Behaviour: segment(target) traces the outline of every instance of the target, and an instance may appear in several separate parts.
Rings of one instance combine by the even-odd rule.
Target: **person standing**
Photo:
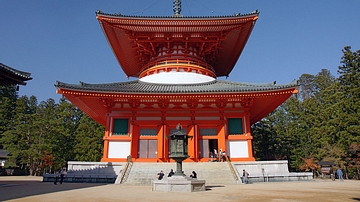
[[[244,184],[247,184],[248,182],[248,178],[249,174],[246,170],[245,172],[245,169],[243,169],[243,173],[242,178]]]
[[[336,172],[336,174],[337,174],[340,181],[343,181],[343,173],[339,167]]]
[[[54,183],[56,186],[59,179],[60,174],[60,170],[57,170],[55,173],[55,179]]]
[[[64,167],[63,170],[60,171],[60,183],[61,185],[66,174],[66,170]]]
[[[223,154],[222,147],[219,152],[219,161],[221,162],[223,158]]]
[[[218,159],[218,154],[217,149],[214,149],[214,158],[217,159]]]

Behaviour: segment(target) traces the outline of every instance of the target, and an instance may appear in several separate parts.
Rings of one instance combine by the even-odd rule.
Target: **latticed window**
[[[217,134],[216,128],[204,128],[200,129],[200,136],[216,136]]]
[[[155,129],[140,129],[140,136],[157,136],[157,130]]]
[[[228,121],[228,134],[231,135],[239,135],[243,134],[243,127],[242,118],[229,118]]]
[[[113,135],[128,135],[128,119],[114,119]]]

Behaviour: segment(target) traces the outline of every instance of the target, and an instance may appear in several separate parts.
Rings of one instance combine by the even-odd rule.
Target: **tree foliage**
[[[330,161],[335,163],[339,167],[346,168],[348,176],[359,179],[360,173],[359,169],[360,165],[359,159],[360,155],[360,86],[360,50],[352,52],[351,47],[347,46],[343,50],[343,55],[340,62],[342,64],[338,68],[339,77],[332,76],[329,70],[323,69],[316,75],[306,74],[301,75],[299,79],[299,93],[289,99],[274,111],[262,120],[252,126],[252,131],[254,138],[254,146],[256,158],[260,160],[264,160],[285,159],[289,160],[290,169],[294,171],[317,169],[308,165],[321,161]]]
[[[66,166],[66,161],[77,160],[84,160],[99,161],[101,157],[102,149],[101,143],[104,132],[104,128],[92,120],[72,104],[61,98],[58,105],[53,99],[49,99],[38,104],[37,100],[35,96],[28,97],[24,96],[17,98],[15,91],[12,94],[4,90],[1,98],[0,109],[4,113],[0,116],[1,128],[0,144],[2,148],[6,150],[10,153],[6,162],[5,167],[20,168],[28,171],[32,175],[39,174],[45,172],[52,172],[57,169]],[[85,133],[79,133],[79,126],[86,129]],[[87,139],[92,136],[91,140],[84,141],[83,139]],[[79,151],[86,148],[87,150]],[[76,157],[81,155],[81,158]]]

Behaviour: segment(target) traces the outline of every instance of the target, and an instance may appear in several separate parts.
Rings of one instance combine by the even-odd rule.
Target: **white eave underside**
[[[144,77],[140,79],[139,80],[143,82],[153,83],[164,84],[194,84],[210,82],[215,80],[215,78],[206,75],[194,73],[192,72],[161,72],[161,73],[149,75]]]

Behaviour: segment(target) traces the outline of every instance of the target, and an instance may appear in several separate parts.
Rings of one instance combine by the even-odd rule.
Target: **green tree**
[[[74,149],[75,156],[75,160],[80,161],[90,161],[95,162],[100,161],[102,157],[103,147],[103,139],[105,128],[90,118],[86,114],[80,119],[80,123],[75,133],[76,139],[76,143]]]
[[[337,81],[339,82],[338,89],[340,95],[341,101],[337,105],[338,111],[337,117],[338,123],[337,127],[338,131],[337,136],[339,146],[347,152],[348,157],[355,155],[353,151],[356,151],[357,145],[360,144],[360,95],[360,50],[352,52],[350,46],[346,46],[342,51],[344,55],[342,57],[341,63],[342,65],[338,67],[338,74],[340,75]],[[347,162],[347,166],[359,172],[359,162],[355,162],[352,160],[357,160],[357,158],[348,158]]]
[[[54,145],[52,140],[57,138],[58,134],[59,127],[57,124],[57,108],[58,106],[53,99],[48,99],[47,101],[43,101],[38,105],[37,112],[36,126],[39,137],[38,143],[41,150],[40,157],[38,160],[39,168],[39,172],[51,172],[55,170],[54,165],[54,159],[52,155],[52,152],[56,146]]]
[[[2,137],[4,132],[11,129],[13,124],[12,122],[15,108],[16,106],[16,102],[17,98],[16,89],[14,86],[10,86],[4,87],[0,86],[0,138]],[[1,143],[0,144],[0,149],[4,148],[3,147]]]
[[[52,146],[51,150],[49,151],[54,158],[54,165],[55,169],[61,168],[66,166],[66,162],[75,159],[74,147],[76,143],[76,138],[75,133],[78,127],[81,117],[85,114],[76,107],[70,103],[64,98],[61,98],[55,112],[56,116],[56,122],[52,131],[53,135],[50,141],[50,143]]]
[[[35,96],[31,96],[30,99],[24,95],[16,101],[16,107],[14,111],[15,112],[13,122],[15,123],[11,129],[4,132],[1,141],[4,147],[10,154],[7,161],[5,166],[12,167],[16,167],[18,166],[23,169],[29,169],[32,175],[36,169],[37,160],[39,157],[38,139],[37,132],[34,122],[36,121],[37,100]]]

